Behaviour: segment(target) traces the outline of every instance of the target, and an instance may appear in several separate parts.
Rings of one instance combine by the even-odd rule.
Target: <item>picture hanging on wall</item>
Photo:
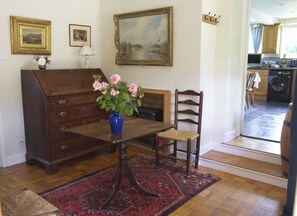
[[[115,37],[116,57],[115,62],[119,65],[151,65],[172,66],[173,44],[173,7],[166,7],[162,8],[114,15],[115,33]]]
[[[91,26],[84,25],[70,24],[69,25],[69,46],[78,47],[87,46],[91,46]]]
[[[14,16],[10,16],[10,20],[11,42],[11,54],[26,54],[47,55],[51,55],[51,21],[20,17]]]

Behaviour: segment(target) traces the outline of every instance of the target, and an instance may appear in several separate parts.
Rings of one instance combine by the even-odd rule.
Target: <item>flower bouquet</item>
[[[51,62],[48,58],[47,56],[38,56],[34,57],[34,59],[38,65],[39,69],[42,70],[46,69],[46,64],[50,64]]]
[[[128,86],[126,82],[124,82],[118,74],[113,74],[110,79],[110,84],[105,82],[101,82],[101,76],[97,74],[93,75],[94,80],[93,87],[95,91],[98,90],[102,93],[96,100],[102,110],[103,109],[107,111],[117,112],[121,115],[124,114],[128,116],[133,116],[134,111],[138,113],[137,107],[141,106],[141,99],[144,95],[142,87],[133,83]]]
[[[97,74],[93,75],[94,81],[93,85],[94,91],[99,91],[102,93],[96,100],[102,110],[103,109],[108,112],[112,111],[114,115],[121,117],[124,113],[127,116],[132,116],[134,112],[138,112],[137,107],[141,106],[141,99],[144,95],[142,87],[133,83],[128,86],[126,82],[124,82],[118,74],[113,74],[110,79],[110,83],[109,84],[105,82],[101,82],[101,76]],[[111,120],[112,115],[110,118],[110,123],[112,125]],[[115,121],[123,121],[123,119]],[[120,133],[119,131],[114,133]]]

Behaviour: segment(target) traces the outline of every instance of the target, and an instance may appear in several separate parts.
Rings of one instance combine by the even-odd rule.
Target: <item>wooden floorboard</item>
[[[222,215],[259,215],[272,216],[281,215],[281,211],[283,206],[286,201],[286,190],[278,187],[249,179],[244,178],[230,174],[200,166],[198,171],[205,172],[209,172],[220,177],[221,180],[203,191],[175,211],[170,215],[177,216],[186,216],[209,215],[213,216]],[[16,193],[24,189],[29,189],[37,193],[45,191],[78,178],[113,165],[117,163],[118,154],[114,153],[110,153],[106,151],[102,151],[85,156],[78,159],[72,160],[65,163],[59,168],[57,172],[51,175],[46,174],[40,165],[28,165],[24,163],[5,168],[0,168],[0,198]],[[139,152],[154,155],[153,151],[146,150],[145,148],[139,148],[132,145],[128,145],[128,156],[131,157]]]

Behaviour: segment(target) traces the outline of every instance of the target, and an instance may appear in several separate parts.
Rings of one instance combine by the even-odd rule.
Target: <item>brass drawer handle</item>
[[[65,144],[66,145],[63,145],[59,147],[61,151],[62,150],[64,151],[68,149],[69,145]]]
[[[61,132],[65,132],[67,128],[68,127],[59,127],[59,131]]]
[[[67,112],[60,112],[59,111],[58,116],[63,117],[65,117],[67,114]]]
[[[61,100],[57,100],[57,103],[60,105],[66,104],[67,100],[63,99],[59,99]]]

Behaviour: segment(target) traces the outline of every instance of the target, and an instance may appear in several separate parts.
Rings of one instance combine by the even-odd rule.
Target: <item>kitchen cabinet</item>
[[[281,24],[276,24],[274,25],[264,25],[263,38],[262,49],[262,53],[279,53],[280,49],[281,30]]]
[[[258,88],[254,88],[254,96],[255,100],[262,101],[267,101],[267,97],[268,83],[269,70],[255,70],[249,69],[248,71],[254,72],[258,72],[259,76],[260,76],[261,80],[259,83],[259,84]]]
[[[66,132],[67,127],[80,125],[108,119],[108,113],[100,109],[95,99],[100,95],[98,91],[93,91],[92,85],[94,81],[92,75],[97,74],[101,75],[103,81],[108,82],[105,76],[99,68],[97,69],[67,69],[45,70],[22,70],[21,73],[23,104],[26,142],[26,162],[30,165],[33,161],[37,161],[43,165],[46,172],[50,174],[56,170],[59,164],[65,161],[100,149],[104,147],[111,147],[106,144],[93,139],[71,134]]]

